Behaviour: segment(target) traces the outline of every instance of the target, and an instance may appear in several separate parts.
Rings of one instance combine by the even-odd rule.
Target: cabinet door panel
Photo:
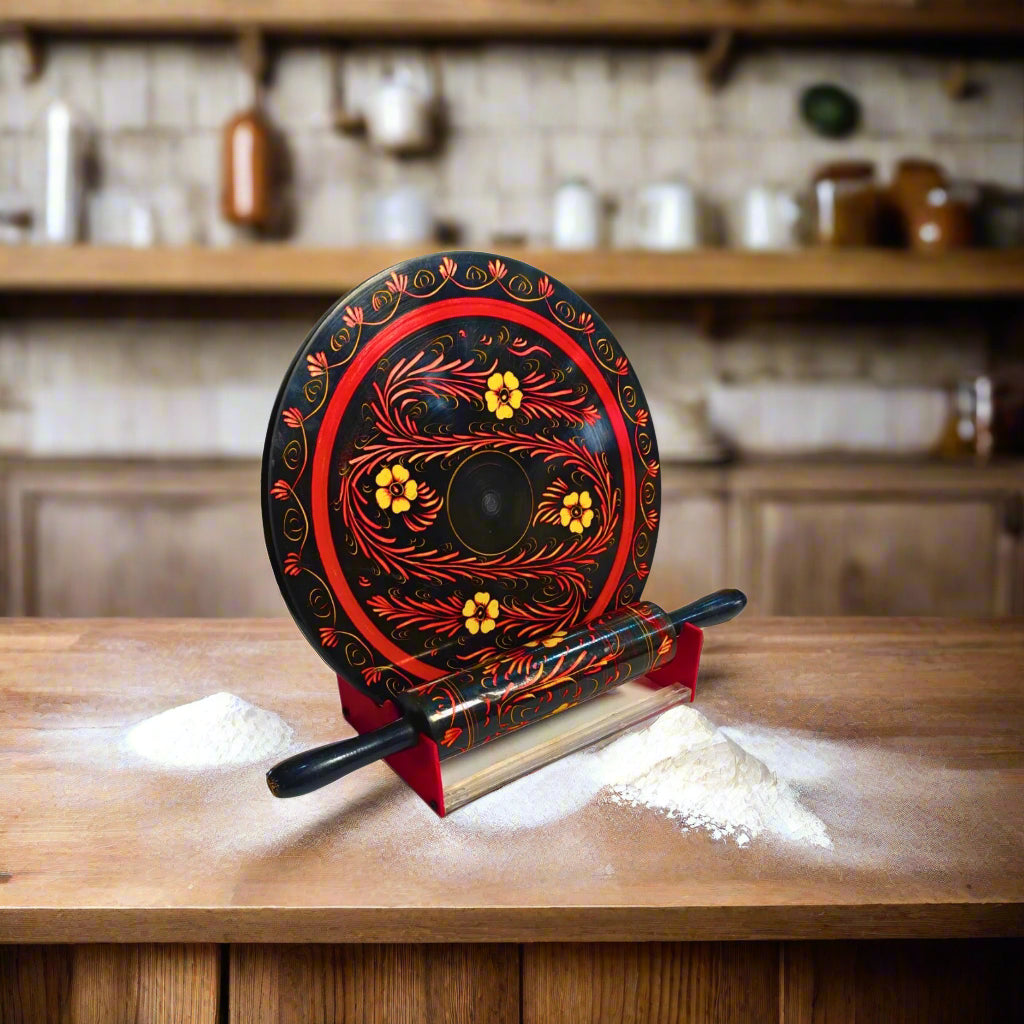
[[[725,577],[726,513],[724,500],[708,495],[687,496],[677,492],[663,494],[660,527],[653,566],[643,597],[669,610],[676,608],[718,588],[730,585]]]
[[[994,502],[848,499],[842,500],[760,500],[752,514],[755,589],[759,614],[791,615],[986,615],[998,613],[996,580],[999,509]]]
[[[520,976],[519,950],[513,945],[439,943],[426,945],[235,945],[230,950],[230,1008],[225,1024],[240,1024],[405,1024],[409,1022],[442,1024],[517,1024],[520,1020]]]
[[[8,484],[8,614],[52,616],[278,616],[286,613],[266,553],[261,522],[258,467],[114,466],[93,464],[34,467],[23,476],[15,474]]]

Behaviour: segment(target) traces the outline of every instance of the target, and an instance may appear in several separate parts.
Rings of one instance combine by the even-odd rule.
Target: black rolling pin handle
[[[747,603],[746,595],[738,589],[723,589],[706,596],[673,612],[668,616],[672,625],[678,633],[686,622],[701,628],[726,622],[734,618],[743,610]]]
[[[417,743],[420,733],[408,720],[400,719],[388,725],[368,733],[301,752],[279,763],[267,772],[267,783],[272,795],[282,798],[305,795],[329,784],[357,769],[413,746]]]

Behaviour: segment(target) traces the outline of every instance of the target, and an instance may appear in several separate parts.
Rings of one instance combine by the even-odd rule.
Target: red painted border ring
[[[610,444],[602,456],[615,480],[619,533],[596,572],[591,566],[587,596],[576,621],[590,619],[611,607],[639,599],[654,552],[659,515],[660,476],[655,435],[640,386],[620,346],[595,311],[569,289],[526,264],[487,254],[455,251],[407,261],[365,282],[331,308],[307,337],[288,370],[272,412],[264,455],[262,495],[265,533],[272,564],[287,605],[306,636],[333,669],[380,702],[394,691],[450,672],[454,665],[416,645],[419,635],[369,611],[363,597],[386,589],[391,598],[377,596],[375,610],[425,582],[374,571],[368,580],[366,551],[345,535],[348,550],[339,554],[335,532],[345,514],[334,507],[338,480],[357,464],[362,486],[348,495],[374,513],[371,477],[395,463],[364,440],[338,464],[354,418],[367,403],[368,387],[380,398],[390,373],[410,372],[409,344],[443,324],[450,342],[459,323],[479,332],[485,324],[504,340],[500,345],[488,334],[468,359],[466,344],[448,361],[459,397],[487,414],[480,393],[467,397],[467,382],[481,382],[498,367],[527,365],[522,352],[547,352],[559,361],[558,377],[576,382],[557,393],[583,395],[597,406],[588,412]],[[536,395],[525,383],[514,413],[507,409],[508,422],[483,426],[528,436],[531,430],[585,434],[584,422],[554,425],[529,408]],[[461,600],[488,583],[467,577],[458,588],[435,586],[449,620],[441,625],[453,635],[460,629]],[[486,648],[487,637],[457,632],[461,658]],[[413,489],[405,510],[426,522],[427,501]],[[393,532],[410,523],[388,508]],[[543,360],[533,358],[533,380],[544,380]],[[430,415],[446,415],[442,403]]]

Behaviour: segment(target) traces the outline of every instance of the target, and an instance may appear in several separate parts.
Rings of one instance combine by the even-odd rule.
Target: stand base
[[[679,702],[694,700],[703,636],[701,629],[686,623],[678,638],[675,658],[652,672],[559,715],[517,731],[461,755],[442,761],[436,744],[422,735],[416,746],[385,758],[390,767],[440,816],[550,762],[613,735]],[[360,735],[398,720],[398,710],[389,699],[380,705],[338,676],[338,683],[344,716]]]

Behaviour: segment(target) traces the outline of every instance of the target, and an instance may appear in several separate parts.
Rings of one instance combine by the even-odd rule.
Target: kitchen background
[[[444,25],[425,44],[271,38],[265,54],[260,36],[141,35],[104,14],[124,35],[7,33],[0,45],[0,343],[0,611],[34,615],[282,615],[262,541],[258,465],[271,401],[294,351],[325,307],[362,277],[409,253],[457,245],[520,254],[563,279],[598,305],[635,364],[654,414],[665,471],[662,527],[649,596],[673,606],[720,585],[743,585],[764,614],[1001,614],[1024,611],[1020,386],[1024,362],[1024,60],[1024,7],[1019,3],[957,7],[965,32],[936,49],[924,34],[846,46],[846,27],[869,9],[914,18],[912,6],[849,2],[817,39],[747,45],[722,33],[697,41],[631,42],[591,25],[598,41],[444,41]],[[911,247],[867,250],[870,213],[906,158],[929,161],[915,204],[900,208]],[[84,186],[81,227],[53,222],[54,155],[66,115],[83,155],[67,161]],[[254,195],[221,196],[227,155],[255,161]],[[228,221],[260,220],[263,125],[279,158],[265,180],[271,204],[262,231]],[[809,87],[826,83],[824,116],[801,108]],[[257,123],[256,156],[224,141]],[[253,105],[254,77],[266,59],[260,114],[238,120]],[[971,40],[972,17],[1004,39]],[[877,183],[866,182],[852,161],[871,161]],[[827,164],[824,191],[811,180]],[[94,30],[83,2],[80,28]]]

